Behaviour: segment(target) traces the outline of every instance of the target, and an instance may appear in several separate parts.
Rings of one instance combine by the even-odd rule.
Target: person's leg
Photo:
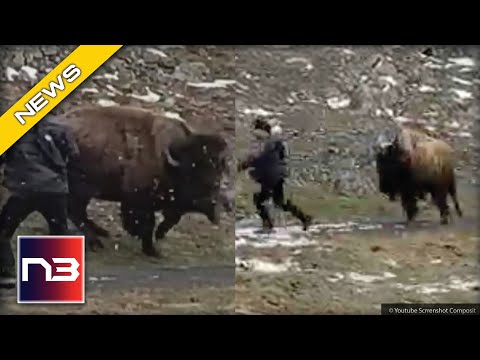
[[[312,220],[311,216],[306,214],[297,206],[290,200],[285,201],[284,194],[284,181],[279,181],[273,189],[273,199],[275,204],[283,210],[290,213],[301,221],[303,225],[304,230],[307,230]]]
[[[67,212],[68,200],[66,195],[62,194],[41,194],[36,201],[36,206],[38,210],[42,215],[48,223],[50,235],[69,235],[68,228]]]
[[[263,185],[262,184],[260,192],[255,193],[253,196],[254,203],[256,207],[258,213],[261,218],[263,223],[263,227],[267,229],[272,229],[274,225],[270,215],[265,205],[265,201],[266,201],[272,196],[272,192],[270,188]]]
[[[0,287],[11,287],[15,286],[16,277],[15,270],[15,259],[11,245],[11,239],[17,228],[34,210],[30,198],[11,195],[1,211],[0,216]]]

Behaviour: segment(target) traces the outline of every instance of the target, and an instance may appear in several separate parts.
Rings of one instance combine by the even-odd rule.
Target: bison
[[[88,243],[93,248],[103,246],[97,236],[108,236],[108,232],[88,218],[87,207],[92,198],[121,203],[121,216],[123,228],[130,234],[141,239],[143,253],[150,256],[159,256],[153,244],[152,238],[155,225],[155,211],[162,211],[164,218],[155,231],[155,237],[160,240],[187,212],[197,212],[205,215],[214,224],[218,225],[220,220],[221,202],[220,182],[227,171],[226,159],[228,151],[227,141],[220,135],[197,133],[180,118],[168,117],[164,114],[129,106],[109,107],[82,107],[63,114],[62,120],[72,131],[80,149],[80,160],[70,165],[69,173],[69,217],[75,225],[87,235]]]
[[[454,152],[451,146],[444,141],[417,130],[401,127],[390,142],[383,134],[378,138],[376,144],[376,164],[379,183],[379,191],[387,195],[392,202],[399,195],[401,199],[402,207],[406,214],[409,222],[413,220],[418,213],[417,200],[426,198],[426,194],[430,193],[434,202],[440,213],[441,224],[447,224],[450,214],[447,198],[449,194],[454,203],[457,214],[461,218],[462,212],[457,198],[456,183],[454,168]]]

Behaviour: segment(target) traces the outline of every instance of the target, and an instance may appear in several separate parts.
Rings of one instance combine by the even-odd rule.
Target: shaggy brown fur
[[[448,193],[453,199],[458,216],[463,216],[457,197],[455,176],[454,172],[455,164],[454,150],[444,141],[433,137],[418,130],[402,127],[391,146],[392,162],[398,161],[395,177],[402,180],[402,184],[398,184],[402,200],[402,205],[407,214],[408,219],[412,220],[418,212],[416,204],[416,197],[419,193],[428,192],[432,195],[432,198],[440,212],[442,224],[446,224],[450,215],[447,200]]]
[[[81,153],[82,167],[89,166],[89,175],[95,183],[103,179],[105,174],[109,174],[109,180],[103,192],[107,195],[112,185],[111,181],[117,181],[120,188],[125,192],[138,191],[151,186],[152,179],[163,175],[163,149],[175,139],[184,138],[193,133],[192,129],[182,121],[165,117],[152,111],[139,108],[123,106],[114,107],[87,107],[79,108],[65,114],[63,118],[67,120],[77,139]]]
[[[80,150],[79,162],[71,166],[69,183],[71,191],[69,215],[74,223],[90,233],[88,238],[97,243],[96,235],[107,236],[108,232],[87,218],[86,209],[91,198],[121,202],[122,222],[125,229],[132,235],[142,237],[143,251],[149,255],[157,255],[152,242],[152,232],[155,224],[154,211],[162,210],[165,219],[157,228],[156,237],[161,238],[178,222],[183,214],[190,211],[204,213],[212,222],[217,223],[219,217],[217,201],[220,179],[225,166],[224,155],[227,144],[221,136],[197,133],[182,120],[167,117],[163,114],[128,106],[114,107],[83,107],[64,114],[62,120],[72,129]],[[174,165],[168,158],[166,149],[178,164]]]

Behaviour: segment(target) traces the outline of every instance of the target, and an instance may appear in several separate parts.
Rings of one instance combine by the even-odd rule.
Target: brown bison
[[[158,256],[152,240],[155,223],[155,211],[162,211],[164,219],[158,226],[155,232],[156,239],[161,239],[181,218],[186,212],[197,212],[206,215],[213,224],[219,224],[221,204],[220,184],[226,169],[227,143],[221,136],[197,133],[182,120],[164,116],[166,115],[133,107],[118,106],[114,107],[89,107],[79,108],[64,114],[63,120],[71,129],[78,143],[80,151],[80,161],[71,165],[69,183],[70,188],[69,217],[78,228],[85,232],[89,245],[103,247],[97,236],[108,236],[108,232],[88,218],[87,207],[92,198],[121,203],[121,215],[123,227],[128,233],[141,239],[143,252],[151,256]]]
[[[439,210],[442,224],[447,224],[450,213],[447,198],[448,194],[452,197],[457,214],[461,217],[462,213],[456,194],[456,183],[454,171],[454,151],[446,142],[428,135],[420,131],[402,127],[390,141],[383,135],[378,138],[376,144],[376,163],[379,180],[379,190],[388,196],[391,201],[395,200],[398,194],[400,196],[403,209],[406,213],[408,221],[412,221],[418,213],[417,200],[426,198],[426,194],[430,193],[435,204]]]

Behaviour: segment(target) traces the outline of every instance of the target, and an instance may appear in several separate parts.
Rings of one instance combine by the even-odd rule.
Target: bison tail
[[[459,217],[463,217],[463,213],[459,204],[459,202],[457,196],[456,187],[456,183],[454,179],[451,184],[449,188],[449,193],[454,203],[456,211]]]

